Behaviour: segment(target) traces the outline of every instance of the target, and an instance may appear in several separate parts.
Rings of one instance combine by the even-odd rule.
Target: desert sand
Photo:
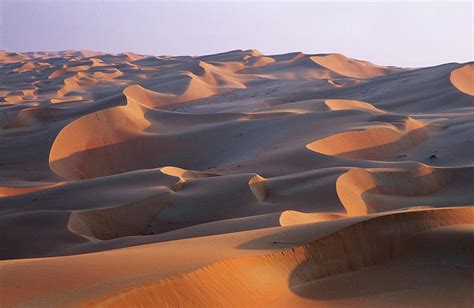
[[[270,306],[281,307],[304,306],[382,306],[473,307],[474,297],[474,62],[445,64],[422,68],[403,68],[378,65],[337,54],[302,54],[265,55],[256,50],[238,50],[206,56],[146,56],[133,53],[114,54],[71,50],[59,52],[0,53],[0,307],[129,306],[187,307]]]

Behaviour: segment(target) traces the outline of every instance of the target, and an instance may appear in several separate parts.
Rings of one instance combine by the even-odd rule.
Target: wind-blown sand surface
[[[235,51],[198,57],[146,56],[129,53],[114,55],[88,51],[17,53],[0,52],[0,306],[193,306],[461,306],[474,306],[474,71],[474,63],[451,63],[428,68],[410,69],[381,66],[335,54],[309,55],[298,53],[266,56],[255,50]]]

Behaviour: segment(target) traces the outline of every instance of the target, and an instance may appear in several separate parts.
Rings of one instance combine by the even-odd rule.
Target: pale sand
[[[473,63],[444,65],[417,69],[385,67],[335,54],[307,55],[300,53],[267,56],[255,50],[236,51],[197,57],[154,57],[128,53],[113,55],[90,51],[39,52],[20,54],[0,51],[0,306],[190,306],[472,306],[474,302],[474,139]]]

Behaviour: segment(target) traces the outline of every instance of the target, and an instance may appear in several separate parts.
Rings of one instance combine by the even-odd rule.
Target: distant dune
[[[336,54],[301,54],[265,55],[256,50],[237,50],[199,57],[147,56],[129,52],[115,55],[100,52],[67,50],[56,52],[0,53],[0,306],[146,306],[171,307],[282,306],[360,306],[473,307],[474,295],[474,63],[453,63],[417,69],[386,67]]]

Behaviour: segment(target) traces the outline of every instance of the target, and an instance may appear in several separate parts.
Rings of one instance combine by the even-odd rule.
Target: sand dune
[[[311,60],[328,69],[348,77],[365,79],[366,78],[371,78],[387,74],[396,70],[391,69],[373,64],[369,62],[365,61],[360,61],[348,58],[343,55],[337,54],[328,54],[330,55],[312,56]]]
[[[64,182],[59,182],[52,184],[48,185],[34,186],[29,186],[5,187],[0,187],[0,197],[5,196],[14,196],[26,194],[47,189],[58,186],[64,184]]]
[[[248,56],[251,61],[251,66],[238,71],[242,74],[252,74],[267,75],[273,78],[287,78],[291,79],[302,78],[329,79],[335,86],[334,78],[342,78],[342,81],[337,82],[338,84],[354,84],[359,81],[355,79],[366,79],[398,72],[401,70],[394,68],[388,68],[375,65],[368,62],[349,59],[342,55],[331,54],[329,55],[306,55],[302,53],[294,53],[286,55],[268,56],[254,55]],[[258,62],[258,65],[253,64]]]
[[[355,168],[340,176],[337,181],[336,186],[339,198],[344,205],[349,215],[359,215],[390,210],[391,203],[395,203],[397,208],[402,208],[404,203],[408,205],[436,205],[434,204],[422,204],[427,202],[414,198],[408,202],[399,200],[392,202],[383,198],[392,198],[395,196],[402,196],[407,199],[411,197],[426,196],[432,195],[448,189],[453,183],[454,177],[458,176],[458,172],[466,172],[462,170],[434,168],[425,165],[421,165],[412,169],[382,169],[370,170]],[[458,198],[452,198],[446,198],[446,206],[452,204],[463,204]]]
[[[154,218],[163,207],[167,197],[172,191],[163,188],[156,196],[135,202],[111,208],[100,209],[72,212],[69,218],[68,225],[68,229],[73,232],[80,235],[105,240],[134,235],[144,235],[148,225],[152,222]]]
[[[7,52],[2,50],[1,52],[0,50],[0,61],[3,63],[7,64],[12,63],[16,63],[22,61],[27,61],[31,59],[28,55],[19,53],[21,54],[11,52]]]
[[[402,153],[416,146],[426,138],[429,130],[426,123],[402,116],[398,116],[393,119],[393,122],[387,122],[365,128],[353,130],[336,134],[308,144],[307,148],[313,151],[327,155],[332,155],[346,158],[379,160]],[[368,109],[372,112],[375,109]]]
[[[384,263],[403,254],[411,236],[420,232],[445,225],[474,223],[474,213],[471,208],[463,209],[428,211],[393,214],[370,220],[342,230],[335,234],[297,248],[269,255],[226,260],[184,275],[165,279],[149,284],[129,289],[93,302],[94,305],[117,306],[138,304],[143,305],[177,305],[204,305],[208,306],[233,305],[259,305],[277,302],[279,297],[288,292],[292,288],[316,280],[358,270],[366,267]],[[384,236],[383,230],[391,227],[401,229]],[[180,290],[186,290],[185,296]],[[412,218],[407,222],[407,217]]]
[[[326,100],[325,103],[330,109],[335,111],[340,110],[359,110],[365,112],[373,113],[378,114],[385,114],[386,112],[373,106],[372,104],[360,101],[348,100],[343,100],[329,99],[331,100]]]
[[[14,69],[14,72],[21,73],[27,72],[37,68],[45,67],[50,66],[50,64],[46,62],[28,62],[18,68]]]
[[[114,54],[83,50],[20,53],[0,52],[0,278],[0,306],[184,306],[473,306],[472,258],[474,169],[472,63],[451,63],[428,68],[410,69],[382,66],[336,54],[306,54],[298,52],[268,56],[254,49],[199,56],[146,56],[129,52]]]
[[[474,64],[468,64],[460,68],[453,70],[450,75],[450,79],[453,85],[460,91],[469,95],[474,95]]]

